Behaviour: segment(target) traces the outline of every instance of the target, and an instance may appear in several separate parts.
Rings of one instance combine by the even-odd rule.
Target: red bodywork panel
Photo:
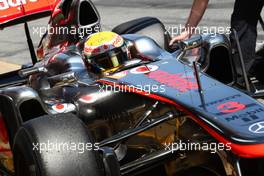
[[[1,0],[0,3],[0,28],[2,28],[10,26],[28,21],[44,17],[50,15],[52,11],[55,6],[60,0]]]

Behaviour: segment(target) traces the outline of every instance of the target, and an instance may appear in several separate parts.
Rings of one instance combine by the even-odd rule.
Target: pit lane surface
[[[93,0],[100,13],[102,21],[102,26],[103,30],[111,30],[115,26],[123,22],[133,19],[145,16],[153,16],[157,17],[165,24],[167,28],[173,27],[180,24],[184,25],[188,16],[192,4],[192,0]],[[5,72],[10,69],[16,69],[18,65],[24,64],[30,62],[30,57],[24,32],[23,25],[18,25],[0,31],[0,73]],[[201,26],[216,26],[229,27],[229,19],[232,11],[234,0],[210,0],[209,7],[200,25]],[[34,32],[34,28],[46,27],[48,18],[47,18],[29,23],[34,44],[36,48],[40,39],[40,35]],[[259,38],[263,38],[262,33]]]

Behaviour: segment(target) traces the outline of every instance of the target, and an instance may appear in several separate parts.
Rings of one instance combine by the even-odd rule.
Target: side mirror
[[[202,45],[203,41],[203,39],[201,35],[196,35],[194,36],[189,39],[185,40],[181,42],[180,41],[180,46],[182,50],[188,50],[196,48]]]
[[[46,69],[43,67],[33,67],[35,66],[28,68],[20,70],[19,72],[19,76],[23,78],[24,78],[37,73],[46,72]]]

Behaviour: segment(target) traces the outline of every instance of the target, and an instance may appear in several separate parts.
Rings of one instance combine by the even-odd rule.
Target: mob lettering
[[[197,90],[198,88],[198,86],[196,82],[192,82],[189,77],[184,77],[182,73],[173,74],[160,70],[156,70],[158,71],[150,72],[147,76],[150,78],[155,80],[156,81],[166,85],[175,89],[181,92],[187,92],[191,90]]]

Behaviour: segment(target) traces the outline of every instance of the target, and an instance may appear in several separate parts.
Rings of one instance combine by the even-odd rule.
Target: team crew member
[[[185,30],[179,35],[175,37],[171,40],[170,45],[178,41],[181,41],[189,38],[193,33],[195,29],[199,23],[202,18],[205,11],[208,5],[209,0],[194,0],[190,14],[186,24],[185,25]]]
[[[246,68],[246,71],[253,76],[255,73],[254,65],[253,64],[255,60],[255,51],[257,35],[257,25],[264,2],[264,0],[236,0],[235,3],[233,13],[231,19],[231,29],[235,29],[238,33],[239,39]],[[199,23],[208,5],[209,0],[194,0],[192,8],[190,15],[186,24],[186,29],[180,35],[173,38],[170,43],[171,45],[175,42],[180,41],[186,39],[190,37],[194,31],[189,29],[197,26]],[[230,39],[233,47],[236,48],[234,38],[234,34],[231,32]],[[234,57],[238,57],[237,51]]]

